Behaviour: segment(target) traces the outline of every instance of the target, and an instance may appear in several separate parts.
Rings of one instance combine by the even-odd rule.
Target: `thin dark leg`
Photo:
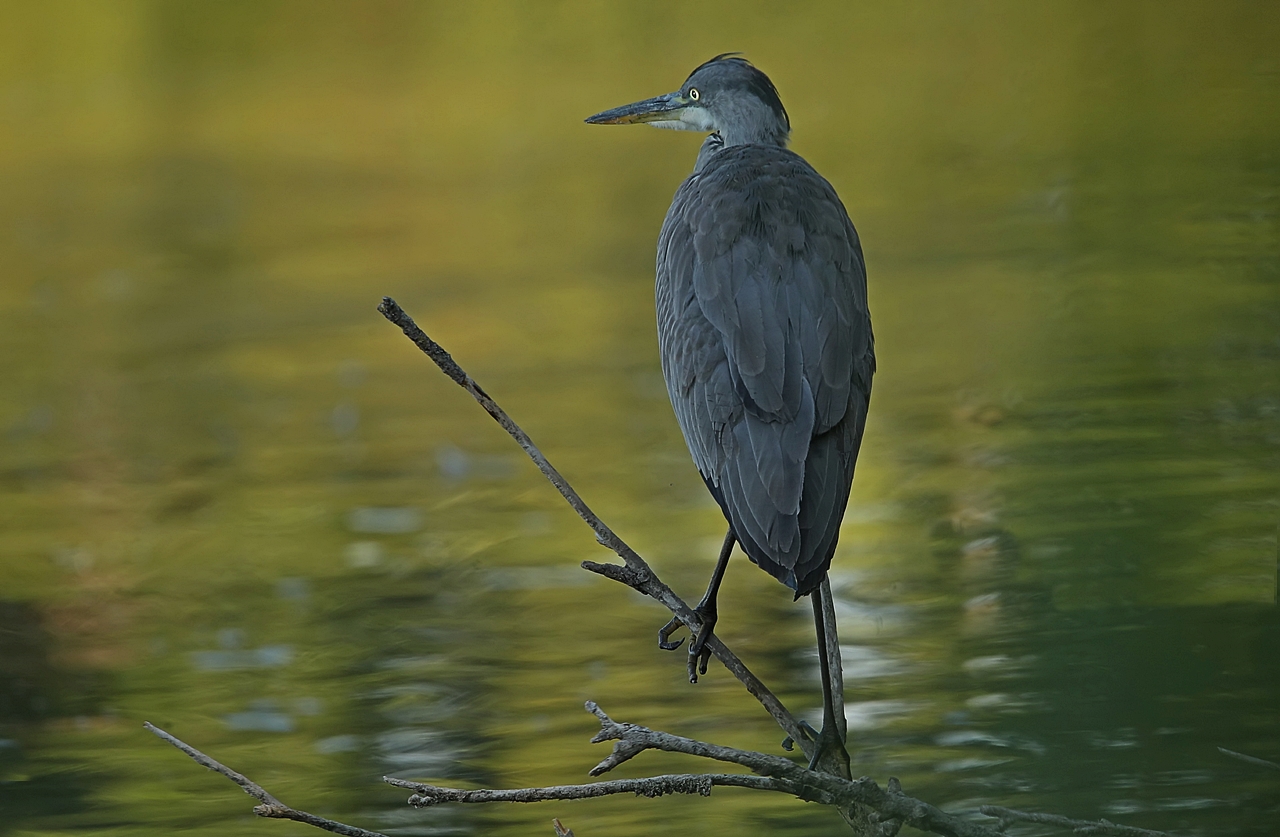
[[[833,702],[832,677],[824,624],[822,601],[819,590],[810,594],[813,606],[823,694],[823,723],[809,765],[810,770],[815,769],[823,758],[832,758],[836,760],[840,774],[847,778],[851,775],[849,758],[840,732],[841,726],[837,720]]]
[[[717,602],[718,593],[736,540],[733,530],[729,527],[713,574],[703,598],[695,608],[701,619],[701,627],[689,647],[689,674],[691,682],[696,682],[698,674],[706,674],[711,652],[705,647],[718,619]]]
[[[821,594],[824,618],[823,622],[828,655],[833,710],[841,740],[847,741],[847,725],[845,709],[844,690],[840,645],[836,620],[835,607],[829,577],[824,578],[816,594]]]
[[[711,636],[718,617],[717,610],[717,597],[736,539],[731,527],[725,537],[715,568],[704,597],[694,609],[700,619],[700,629],[689,645],[689,681],[696,683],[698,674],[706,674],[710,653],[706,646],[707,640]],[[670,641],[669,636],[681,626],[680,620],[673,618],[659,631],[659,646],[665,650],[676,650],[683,640]]]

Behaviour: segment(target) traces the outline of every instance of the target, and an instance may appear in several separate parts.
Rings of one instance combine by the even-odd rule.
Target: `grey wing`
[[[866,414],[873,360],[862,257],[856,234],[831,186],[796,156],[774,149],[748,149],[765,160],[724,152],[700,175],[685,182],[670,210],[659,242],[658,289],[659,330],[664,373],[675,412],[695,462],[750,557],[799,593],[818,583],[833,550]],[[734,166],[752,166],[752,178],[735,177]]]

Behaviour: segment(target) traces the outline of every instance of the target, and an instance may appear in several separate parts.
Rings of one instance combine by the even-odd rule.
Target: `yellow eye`
[[[690,88],[688,95],[690,99],[695,101],[700,98],[700,94],[697,88]]]

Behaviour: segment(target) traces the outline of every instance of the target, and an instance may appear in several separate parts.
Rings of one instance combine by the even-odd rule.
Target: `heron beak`
[[[678,91],[608,110],[589,117],[584,121],[589,124],[601,124],[668,123],[683,123],[682,115],[691,103]]]

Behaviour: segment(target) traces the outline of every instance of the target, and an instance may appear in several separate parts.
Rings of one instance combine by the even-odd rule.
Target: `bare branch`
[[[846,809],[856,804],[869,808],[885,833],[895,833],[900,822],[946,837],[995,837],[997,831],[952,815],[904,793],[896,779],[890,780],[888,789],[882,789],[870,778],[850,780],[828,773],[811,771],[786,758],[721,746],[673,735],[634,724],[614,722],[596,703],[588,701],[586,707],[601,722],[601,731],[591,741],[617,740],[614,752],[590,772],[597,776],[649,748],[703,757],[744,766],[776,784],[766,789],[790,793],[802,799],[834,805],[849,819]]]
[[[790,792],[781,782],[749,774],[668,774],[638,779],[625,779],[583,784],[532,788],[468,790],[442,787],[387,777],[383,780],[393,786],[414,791],[408,801],[411,806],[422,808],[444,803],[464,803],[479,804],[499,802],[530,803],[557,800],[576,800],[628,793],[651,798],[674,794],[693,794],[709,796],[713,786],[742,787],[763,790]]]
[[[612,753],[588,773],[593,776],[602,775],[647,749],[686,754],[744,766],[763,776],[800,780],[809,772],[791,760],[781,757],[716,745],[655,730],[635,724],[614,722],[594,701],[587,701],[585,707],[601,722],[601,730],[590,740],[594,743],[617,740]]]
[[[334,833],[356,837],[388,837],[378,832],[370,831],[314,815],[304,811],[293,809],[281,802],[260,786],[242,774],[229,768],[149,722],[143,722],[145,728],[183,752],[199,764],[226,777],[241,787],[246,793],[260,802],[252,811],[259,816],[268,818],[287,819],[310,825]]]
[[[1071,829],[1074,833],[1090,835],[1116,835],[1116,837],[1175,837],[1170,833],[1117,824],[1104,819],[1093,821],[1078,820],[1059,815],[1022,811],[995,806],[981,806],[980,813],[999,819],[1003,828],[1016,821],[1055,825]]]
[[[584,568],[625,584],[663,604],[694,634],[700,626],[700,620],[689,605],[660,580],[645,561],[595,514],[534,444],[530,438],[505,412],[453,359],[451,355],[427,335],[393,299],[385,296],[378,308],[385,318],[394,324],[452,380],[467,391],[516,442],[594,533],[598,542],[618,555],[624,561],[624,566],[587,561],[581,562]],[[791,739],[798,743],[807,756],[812,754],[813,744],[805,734],[797,720],[771,691],[713,633],[706,646],[764,707]]]
[[[1217,747],[1218,751],[1222,754],[1252,765],[1280,771],[1280,764],[1256,757],[1230,750],[1222,747]]]
[[[614,755],[625,744],[631,756],[648,748],[687,754],[750,767],[754,774],[680,774],[554,787],[493,790],[461,790],[384,777],[386,783],[413,791],[409,803],[420,808],[442,803],[529,802],[591,798],[621,793],[653,797],[677,793],[708,795],[713,786],[738,787],[779,792],[843,809],[857,803],[873,810],[870,822],[880,824],[880,833],[893,834],[901,822],[946,837],[999,837],[998,832],[946,813],[922,801],[905,795],[895,779],[884,790],[868,777],[850,781],[834,775],[810,771],[785,758],[729,748],[664,733],[633,724],[615,722],[594,703],[587,704],[602,724],[595,741],[618,740]],[[205,767],[229,778],[261,803],[253,809],[258,816],[292,820],[350,837],[383,837],[387,836],[290,808],[254,782],[148,722],[144,727]],[[626,758],[619,758],[611,765],[608,758],[593,773],[609,769]],[[1133,831],[1122,834],[1149,837],[1160,833]]]
[[[558,818],[553,818],[552,822],[556,837],[575,837],[574,832],[562,824]]]
[[[461,790],[386,777],[387,783],[414,791],[409,803],[420,807],[442,803],[523,802],[586,798],[622,793],[657,796],[673,793],[696,793],[707,796],[712,786],[730,786],[782,792],[804,800],[835,806],[843,815],[854,804],[870,809],[857,817],[876,830],[858,832],[894,835],[902,823],[946,837],[1000,837],[995,830],[948,813],[903,793],[899,783],[892,778],[886,790],[867,777],[851,781],[829,773],[810,771],[789,759],[707,743],[627,723],[615,722],[592,701],[586,706],[601,722],[601,731],[592,742],[617,741],[613,753],[590,772],[596,776],[648,749],[692,755],[749,767],[754,774],[683,774],[544,788]]]

